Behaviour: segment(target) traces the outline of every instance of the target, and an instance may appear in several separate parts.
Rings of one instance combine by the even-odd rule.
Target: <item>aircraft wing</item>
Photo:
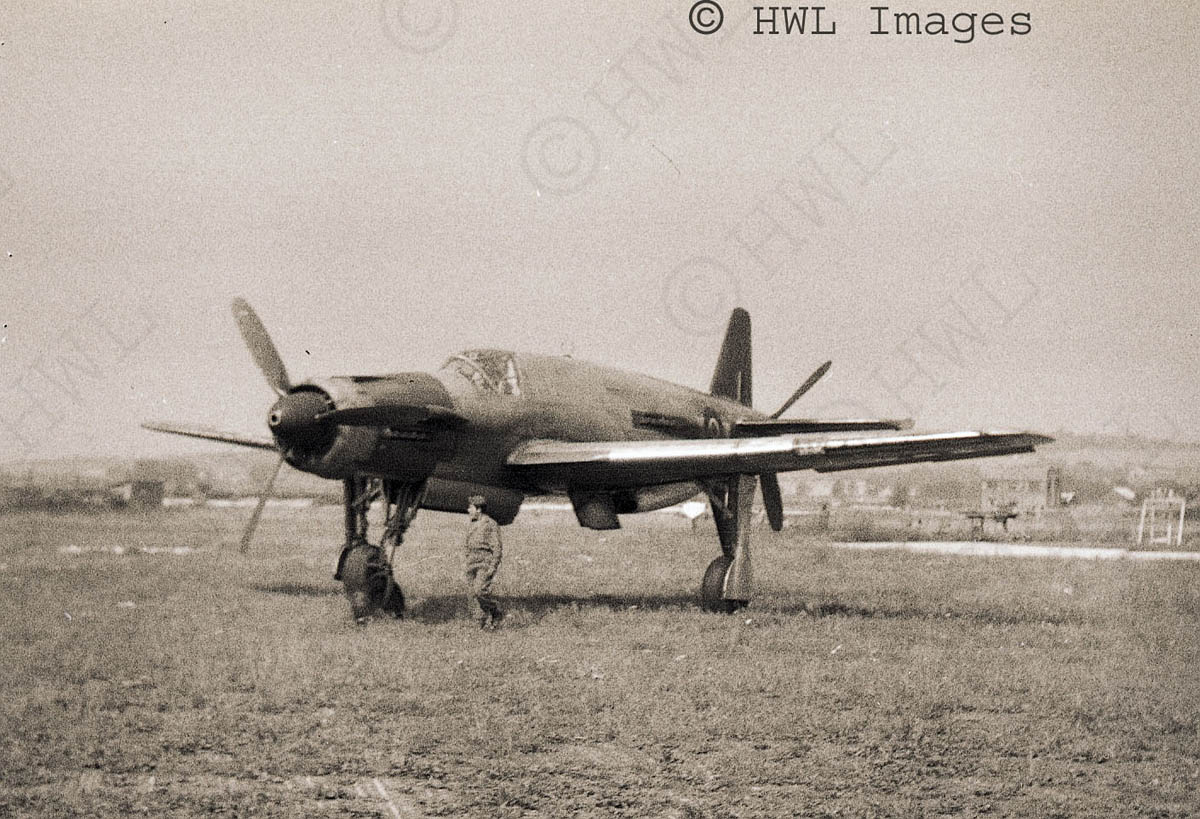
[[[636,487],[733,474],[756,474],[810,469],[820,472],[1003,455],[1031,452],[1039,445],[1054,439],[1030,432],[988,431],[965,431],[947,433],[841,438],[821,440],[788,435],[730,439],[705,439],[593,442],[529,441],[512,451],[507,460],[509,468],[532,483],[548,489]]]
[[[156,423],[142,423],[143,428],[149,430],[208,440],[218,441],[253,448],[278,451],[278,447],[273,440],[239,434],[222,432],[206,426],[187,426],[168,423]]]

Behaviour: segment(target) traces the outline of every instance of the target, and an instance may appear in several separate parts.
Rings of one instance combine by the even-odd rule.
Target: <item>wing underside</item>
[[[507,459],[508,466],[526,481],[548,489],[637,487],[724,475],[813,470],[820,472],[1026,453],[1053,439],[1030,432],[988,431],[961,432],[815,440],[791,435],[748,438],[597,442],[532,441],[516,448]]]

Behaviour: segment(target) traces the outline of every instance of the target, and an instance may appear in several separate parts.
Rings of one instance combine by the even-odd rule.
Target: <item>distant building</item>
[[[1059,469],[1052,467],[1047,470],[1025,471],[985,477],[980,484],[980,510],[986,512],[1013,511],[1022,516],[1038,516],[1048,508],[1057,507],[1060,501]]]
[[[839,505],[887,505],[893,501],[896,493],[894,478],[874,479],[854,476],[848,477],[830,478],[822,476],[814,477],[805,476],[805,480],[796,482],[795,487],[788,495],[802,502],[819,503],[833,503]]]
[[[131,480],[111,488],[111,497],[115,505],[141,509],[162,508],[165,492],[164,480]]]

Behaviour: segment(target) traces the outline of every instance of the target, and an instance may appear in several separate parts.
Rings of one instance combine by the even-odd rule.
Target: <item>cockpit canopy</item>
[[[519,396],[521,392],[520,378],[514,355],[510,352],[499,350],[484,349],[482,350],[466,350],[452,356],[442,365],[442,371],[454,373],[469,381],[477,391],[502,395]]]

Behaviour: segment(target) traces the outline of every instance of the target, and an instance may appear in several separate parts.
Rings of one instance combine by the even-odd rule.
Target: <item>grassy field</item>
[[[508,615],[498,633],[481,633],[467,621],[458,568],[465,518],[422,513],[404,548],[410,561],[401,571],[412,616],[356,628],[331,572],[341,525],[338,508],[267,512],[253,554],[241,558],[233,547],[247,510],[196,510],[152,517],[8,515],[0,518],[0,681],[4,685],[0,815],[567,816],[1192,816],[1200,814],[1200,565],[961,558],[892,553],[851,553],[785,533],[759,535],[754,563],[762,595],[735,618],[703,614],[693,602],[700,575],[716,551],[714,536],[671,521],[636,521],[617,533],[583,532],[562,517],[525,515],[505,530],[506,556],[497,589]]]

